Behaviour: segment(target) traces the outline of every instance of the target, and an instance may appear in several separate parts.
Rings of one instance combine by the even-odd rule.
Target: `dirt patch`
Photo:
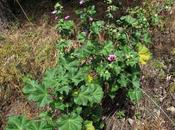
[[[24,96],[18,93],[13,93],[13,97],[12,94],[9,101],[2,105],[0,110],[2,113],[0,115],[0,123],[1,129],[5,129],[6,124],[8,117],[16,115],[23,115],[29,119],[33,118],[38,117],[39,110],[36,105],[35,103],[29,103],[24,97]]]
[[[165,27],[161,30],[160,29],[158,30],[154,30],[153,33],[153,43],[154,43],[152,47],[153,50],[152,50],[155,57],[162,57],[164,55],[171,55],[171,50],[172,52],[173,47],[175,47],[175,6],[173,6],[170,11],[163,15],[165,15],[169,17],[168,19],[166,16],[166,20],[164,22]]]
[[[156,31],[154,35],[153,54],[153,59],[147,65],[143,66],[142,67],[143,78],[142,79],[142,84],[143,88],[142,88],[144,96],[142,101],[140,105],[145,109],[142,113],[142,115],[146,115],[145,117],[150,120],[154,120],[161,119],[161,121],[159,121],[153,126],[160,126],[159,123],[162,122],[162,123],[161,127],[157,128],[157,127],[153,129],[164,130],[165,128],[168,130],[173,130],[175,129],[174,125],[175,125],[174,117],[175,119],[174,109],[175,105],[174,101],[175,93],[173,93],[170,89],[171,84],[175,81],[175,77],[174,77],[173,73],[175,70],[173,66],[175,65],[174,58],[172,51],[175,47],[175,10],[174,6],[170,12],[170,18],[169,18],[164,31]],[[137,109],[140,110],[140,107]],[[151,118],[148,117],[153,117]]]

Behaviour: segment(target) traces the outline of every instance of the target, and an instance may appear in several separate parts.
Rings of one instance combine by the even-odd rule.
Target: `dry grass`
[[[54,46],[58,38],[57,34],[54,30],[54,28],[46,24],[41,25],[43,26],[38,26],[27,24],[26,24],[22,27],[23,28],[10,30],[9,32],[0,35],[1,40],[0,45],[0,78],[0,102],[5,101],[7,97],[11,96],[11,91],[14,91],[14,89],[19,89],[20,91],[21,85],[21,77],[26,74],[30,74],[34,76],[36,78],[40,78],[46,69],[56,64],[56,53],[55,46]]]

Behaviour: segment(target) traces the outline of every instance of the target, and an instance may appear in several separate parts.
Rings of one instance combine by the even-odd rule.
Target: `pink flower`
[[[70,18],[70,16],[65,16],[64,19],[66,20]]]
[[[113,54],[112,54],[108,56],[107,60],[111,62],[112,62],[116,60],[116,56]]]
[[[50,13],[52,14],[56,14],[58,12],[55,10]]]
[[[82,5],[85,1],[84,0],[80,0],[79,4]]]
[[[56,16],[55,19],[56,21],[58,18],[58,16]]]
[[[88,20],[93,21],[93,18],[91,17],[88,18],[90,19]]]

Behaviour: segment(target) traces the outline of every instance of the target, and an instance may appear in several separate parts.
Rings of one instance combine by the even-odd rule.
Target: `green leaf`
[[[65,107],[65,103],[64,105],[61,101],[57,101],[54,103],[54,107],[55,109],[64,110],[66,106]]]
[[[144,32],[143,37],[143,42],[146,43],[151,43],[151,37],[149,32],[147,31],[148,32]]]
[[[139,60],[139,58],[137,52],[136,52],[131,48],[127,46],[124,46],[122,49],[122,50],[125,55],[126,63],[127,65],[132,67],[137,64],[138,64]]]
[[[108,68],[108,64],[100,64],[96,69],[97,72],[100,76],[101,77],[106,80],[107,80],[111,77],[111,73],[109,72],[107,66]]]
[[[70,87],[68,84],[69,78],[69,76],[67,72],[66,73],[67,69],[65,67],[68,67],[69,69],[69,67],[65,65],[63,68],[63,66],[57,66],[56,69],[57,69],[56,74],[54,79],[55,81],[55,85],[54,90],[62,94],[63,94],[64,91],[67,95],[69,93]]]
[[[82,87],[80,89],[82,90],[78,93],[77,97],[74,98],[74,102],[79,105],[84,105],[84,106],[88,104],[88,102],[90,99],[91,98],[89,94],[90,94],[90,89],[89,91],[88,87],[84,86],[80,86]]]
[[[69,61],[68,58],[65,64],[63,64],[63,68],[67,69],[68,70],[73,70],[71,69],[77,70],[79,68],[77,68],[80,64],[79,60],[77,60]]]
[[[39,119],[40,117],[41,121],[47,122],[49,124],[47,125],[54,126],[55,122],[53,121],[52,114],[51,116],[49,112],[42,112],[39,114]]]
[[[139,88],[140,86],[140,82],[139,78],[135,75],[133,75],[132,78],[132,83],[134,88]]]
[[[5,130],[30,130],[28,129],[27,129],[29,125],[29,119],[28,121],[25,117],[21,116],[12,116],[10,117],[9,118],[7,124],[7,126]]]
[[[56,78],[55,80],[56,69],[50,69],[46,71],[43,79],[43,85],[47,88],[54,88],[56,86],[57,82]]]
[[[77,67],[75,71],[72,71],[72,69],[69,73],[70,80],[76,85],[78,85],[81,81],[85,80],[86,76],[88,72],[88,68],[86,67],[84,67],[80,68],[77,72]]]
[[[91,84],[87,86],[81,86],[81,88],[79,89],[81,89],[79,93],[74,97],[74,101],[76,104],[85,106],[89,104],[100,103],[103,97],[103,91],[101,87],[99,85],[95,84]]]
[[[81,130],[82,126],[82,121],[83,121],[81,117],[78,115],[74,113],[69,114],[71,115],[64,115],[59,118],[57,122],[58,124],[58,129],[61,130]]]
[[[53,130],[53,128],[49,125],[48,125],[46,121],[40,120],[42,121],[31,121],[30,124],[30,126],[26,129],[31,130]]]
[[[127,78],[126,74],[121,74],[118,80],[117,81],[120,85],[122,87],[126,87],[128,84],[128,76]]]
[[[136,26],[138,23],[137,19],[134,18],[130,15],[125,15],[127,16],[123,16],[120,18],[123,22],[124,21],[128,24],[134,26]]]
[[[91,84],[88,86],[91,90],[91,95],[90,93],[91,97],[91,101],[90,102],[91,104],[96,103],[100,103],[103,97],[103,92],[102,87],[96,84]]]
[[[68,20],[60,19],[57,25],[56,26],[58,31],[62,34],[70,35],[73,31],[74,26],[74,22],[72,20]]]
[[[80,42],[84,42],[86,39],[86,32],[80,32],[77,37],[77,38]]]
[[[104,21],[95,21],[97,22],[93,22],[90,28],[92,30],[90,31],[96,34],[99,34],[101,32],[104,25]]]
[[[142,91],[141,93],[141,88],[137,87],[136,88],[130,89],[129,89],[128,93],[128,97],[133,101],[137,102],[141,99]]]
[[[120,88],[119,86],[115,84],[114,86],[113,84],[110,90],[109,96],[113,99],[116,95],[116,91]]]
[[[120,73],[122,70],[122,65],[119,65],[118,60],[119,60],[117,56],[117,61],[115,62],[111,62],[113,63],[108,64],[108,69],[111,70],[112,70],[112,73],[113,71],[116,77],[119,73],[120,75]]]
[[[128,38],[127,34],[128,36],[127,32],[120,32],[119,34],[118,32],[117,38],[118,40],[124,42],[122,43],[128,42]]]
[[[46,105],[47,104],[49,104],[52,100],[49,94],[48,95],[48,91],[46,87],[44,86],[39,85],[37,82],[28,78],[24,78],[24,81],[25,85],[23,89],[23,91],[27,96],[29,100],[31,100],[36,101],[39,106],[42,107]]]
[[[61,86],[58,86],[55,90],[60,93],[63,94],[64,91],[67,95],[71,89],[71,87],[66,85],[64,86],[65,85]]]
[[[85,121],[85,124],[84,122],[86,130],[95,130],[95,128],[92,121]]]
[[[135,75],[132,75],[132,80],[133,88],[129,89],[128,93],[128,97],[133,101],[134,101],[138,102],[140,99],[142,95],[142,92],[141,91],[139,78]]]
[[[82,107],[78,107],[74,109],[74,113],[79,114],[81,114],[82,110]]]
[[[61,39],[60,39],[58,44],[57,45],[57,49],[62,50],[66,48],[69,48],[72,44],[71,40]]]
[[[88,22],[86,21],[90,19],[88,18],[94,16],[96,12],[95,7],[95,5],[91,5],[93,6],[88,6],[87,8],[79,9],[81,10],[76,10],[76,14],[79,15],[81,21],[84,22]],[[87,2],[86,0],[85,2]]]
[[[105,55],[105,56],[110,54],[110,52],[111,54],[114,49],[114,46],[112,42],[113,41],[105,41],[104,44],[104,46],[102,50],[101,51],[102,54]]]
[[[98,46],[94,46],[99,43],[95,42],[97,41],[92,42],[94,41],[86,40],[83,45],[79,48],[77,48],[74,54],[78,59],[80,59],[78,58],[84,59],[90,56],[91,55],[97,54],[97,52]]]

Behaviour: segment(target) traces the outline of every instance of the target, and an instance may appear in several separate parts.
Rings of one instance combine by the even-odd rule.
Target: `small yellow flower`
[[[139,60],[140,64],[146,64],[151,58],[151,54],[149,50],[145,45],[139,44],[138,46],[138,50]]]
[[[90,75],[92,74],[88,74],[87,78],[88,82],[92,82],[93,78],[94,77]]]
[[[87,130],[95,130],[95,127],[94,127],[92,122],[91,121],[89,122],[85,125],[86,129]]]

